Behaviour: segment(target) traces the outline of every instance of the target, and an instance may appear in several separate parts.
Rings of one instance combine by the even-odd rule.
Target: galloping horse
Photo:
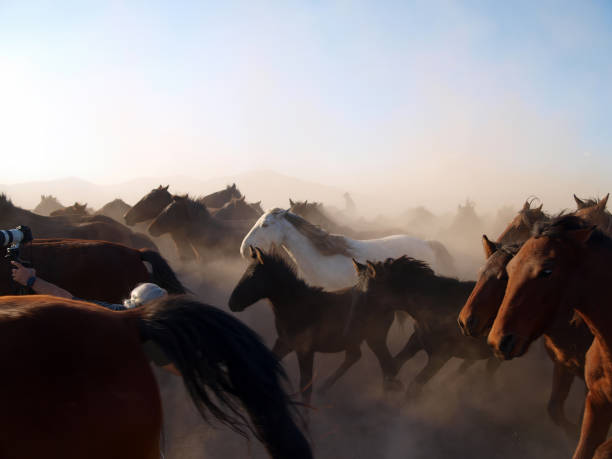
[[[135,204],[124,216],[125,221],[128,226],[132,226],[138,223],[153,220],[170,204],[176,196],[171,194],[168,190],[168,185],[164,187],[160,185],[159,187],[152,190]],[[179,256],[182,261],[191,261],[197,259],[197,254],[195,250],[188,241],[186,236],[180,229],[177,228],[170,234],[176,246]],[[241,198],[241,194],[234,184],[220,191],[198,199],[201,202],[205,204],[207,208],[212,207],[204,203],[208,202],[212,202],[218,207],[222,207],[225,203],[235,198]]]
[[[309,285],[300,279],[284,259],[276,254],[265,255],[260,249],[249,247],[251,263],[231,294],[229,304],[231,311],[242,311],[260,299],[267,298],[273,306],[278,336],[273,350],[280,360],[293,351],[297,353],[300,371],[300,385],[305,402],[309,403],[313,385],[313,361],[315,352],[332,353],[345,351],[344,363],[323,383],[321,391],[328,390],[361,356],[360,345],[365,340],[378,359],[383,373],[383,389],[399,389],[402,385],[394,379],[398,370],[386,344],[387,333],[394,319],[394,311],[372,308],[357,320],[350,320],[352,306],[360,297],[359,291],[353,288],[330,292]]]
[[[260,206],[260,202],[254,203],[246,203],[245,196],[238,198],[234,198],[226,203],[219,209],[214,212],[213,213],[215,217],[225,220],[246,220],[250,219],[257,220],[263,213]]]
[[[536,224],[542,224],[550,219],[539,208],[530,209],[527,202],[522,210],[498,239],[497,243],[491,242],[484,234],[482,239],[486,260],[475,286],[459,315],[458,322],[463,333],[469,336],[484,336],[493,323],[502,302],[508,279],[506,267],[524,243],[523,237],[531,232]],[[587,326],[580,320],[574,320],[573,310],[568,307],[560,311],[554,324],[544,332],[544,344],[547,352],[553,363],[553,376],[548,406],[548,413],[552,421],[563,429],[568,437],[575,438],[578,432],[576,424],[568,420],[564,409],[574,378],[584,379],[584,366],[585,354],[594,339]],[[505,237],[514,244],[505,244],[501,242]]]
[[[132,208],[121,199],[117,198],[109,202],[95,212],[96,215],[103,215],[108,217],[120,223],[124,223],[124,215]]]
[[[576,216],[563,216],[537,229],[533,237],[526,241],[507,267],[508,283],[501,307],[489,334],[488,341],[500,358],[509,359],[521,356],[526,352],[531,342],[537,338],[555,321],[558,311],[567,308],[573,308],[587,324],[595,338],[586,355],[585,378],[588,390],[579,444],[574,454],[573,459],[610,458],[612,441],[605,442],[597,454],[596,449],[605,441],[612,418],[612,318],[609,306],[609,286],[612,281],[612,272],[609,267],[612,262],[612,238]]]
[[[67,290],[77,297],[116,303],[129,296],[130,291],[138,284],[144,282],[154,282],[172,293],[186,293],[185,289],[165,260],[155,251],[143,249],[139,250],[108,242],[70,239],[36,239],[30,243],[21,246],[20,255],[22,259],[36,269],[38,276]],[[0,295],[16,294],[16,286],[11,279],[11,265],[5,257],[0,256]],[[151,273],[145,263],[150,265]]]
[[[358,287],[364,294],[368,310],[379,308],[403,311],[409,314],[415,321],[415,330],[405,346],[395,358],[399,370],[403,364],[421,350],[427,352],[428,362],[408,387],[407,398],[414,398],[420,393],[423,386],[453,357],[464,359],[459,372],[465,371],[478,360],[487,359],[487,369],[490,375],[499,368],[499,362],[494,356],[484,339],[472,339],[462,336],[456,324],[457,311],[461,308],[474,286],[474,282],[438,276],[423,262],[406,257],[374,263],[368,261],[366,265],[356,264],[359,275]]]
[[[249,256],[248,249],[250,245],[257,246],[268,252],[272,246],[282,247],[296,263],[301,276],[311,285],[332,289],[339,289],[355,285],[357,278],[352,259],[360,261],[370,260],[377,261],[405,255],[428,262],[437,272],[448,273],[453,271],[452,257],[440,243],[433,241],[425,241],[405,235],[398,235],[369,240],[354,240],[344,236],[331,234],[289,211],[277,208],[269,211],[262,215],[243,240],[239,250],[245,258]]]
[[[117,312],[83,302],[37,295],[0,297],[0,365],[4,372],[0,384],[0,457],[18,459],[52,458],[73,459],[158,459],[160,455],[160,440],[162,417],[160,394],[144,348],[153,346],[161,350],[180,372],[193,402],[206,420],[211,416],[243,435],[254,434],[266,447],[271,458],[312,458],[309,445],[295,423],[295,410],[282,386],[286,378],[282,367],[253,331],[231,316],[214,307],[181,296],[165,298],[138,308]]]
[[[253,220],[221,220],[210,214],[205,205],[198,200],[194,200],[188,196],[175,196],[172,201],[151,223],[148,230],[151,235],[155,237],[168,233],[176,240],[180,240],[194,248],[201,260],[211,256],[222,255],[238,255],[238,249],[243,238],[253,223]]]

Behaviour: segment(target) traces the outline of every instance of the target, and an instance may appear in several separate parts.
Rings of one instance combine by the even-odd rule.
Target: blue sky
[[[260,168],[331,182],[362,181],[410,190],[405,181],[421,187],[460,177],[455,187],[470,195],[500,182],[491,177],[503,175],[502,185],[532,188],[542,179],[577,186],[589,194],[604,192],[612,161],[612,3],[605,1],[579,2],[478,1],[416,2],[305,1],[195,2],[45,2],[0,0],[0,150],[12,157],[31,159],[27,167],[18,168],[0,182],[14,182],[72,175],[106,184],[142,175],[188,174],[203,178]]]

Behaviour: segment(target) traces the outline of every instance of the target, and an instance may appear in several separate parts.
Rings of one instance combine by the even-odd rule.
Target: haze
[[[538,195],[549,210],[572,206],[571,193],[595,197],[610,191],[612,95],[612,8],[608,2],[405,2],[128,2],[24,2],[0,1],[0,147],[4,160],[0,182],[5,186],[74,176],[106,187],[144,177],[151,183],[179,176],[207,182],[268,170],[311,183],[316,191],[320,183],[338,190],[338,195],[325,195],[340,202],[342,191],[350,191],[375,203],[387,203],[385,210],[425,204],[438,211],[452,209],[468,197],[484,210],[508,204],[517,207],[529,195]],[[27,206],[48,189],[42,186],[16,201]],[[285,202],[293,190],[278,187],[278,202]],[[87,200],[76,195],[59,196],[62,201]],[[260,200],[255,186],[246,195],[251,200]],[[195,194],[213,190],[187,189]]]

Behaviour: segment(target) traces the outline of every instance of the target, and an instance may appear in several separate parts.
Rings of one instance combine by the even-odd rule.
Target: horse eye
[[[552,273],[553,272],[552,269],[544,269],[542,270],[541,270],[538,276],[539,277],[541,278],[550,276]]]
[[[270,225],[266,222],[265,221],[262,225],[263,228],[265,228],[269,226]]]

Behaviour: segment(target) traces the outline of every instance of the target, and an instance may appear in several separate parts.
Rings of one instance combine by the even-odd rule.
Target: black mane
[[[586,229],[592,229],[591,235],[587,243],[597,246],[603,246],[612,248],[612,239],[597,227],[581,218],[574,215],[561,214],[547,222],[543,222],[535,227],[533,233],[533,237],[540,237],[563,238],[568,232]]]

